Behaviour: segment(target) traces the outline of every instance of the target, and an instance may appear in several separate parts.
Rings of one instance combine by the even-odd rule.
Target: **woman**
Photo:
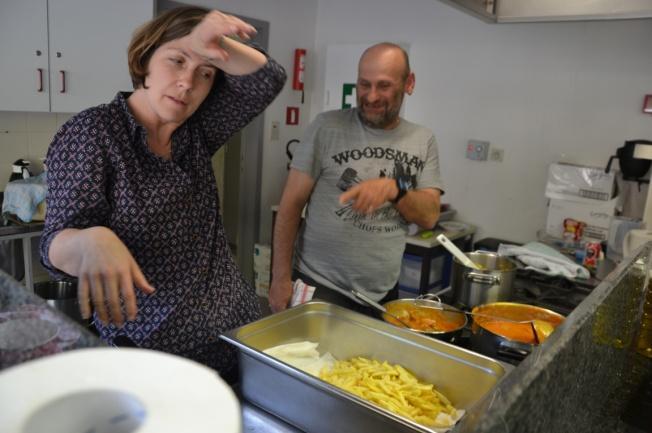
[[[132,94],[119,93],[112,102],[85,110],[66,123],[55,136],[47,155],[48,177],[47,218],[41,245],[42,263],[58,277],[73,276],[78,278],[78,297],[83,316],[89,317],[92,303],[95,309],[95,323],[103,339],[110,343],[127,338],[140,347],[160,350],[185,356],[227,373],[234,364],[233,350],[217,340],[219,333],[259,318],[260,312],[255,293],[237,268],[230,253],[219,211],[218,195],[210,157],[236,132],[262,111],[280,91],[286,78],[283,68],[262,53],[232,38],[246,39],[255,32],[254,28],[233,16],[194,7],[181,7],[167,12],[144,25],[133,36],[128,53],[129,68],[135,90]]]

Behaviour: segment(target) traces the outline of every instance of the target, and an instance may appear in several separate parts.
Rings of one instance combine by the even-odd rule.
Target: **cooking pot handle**
[[[523,358],[531,353],[531,346],[525,343],[523,343],[501,339],[497,352],[502,355],[518,358]]]
[[[469,272],[465,275],[467,279],[475,283],[494,285],[502,283],[500,276],[492,274],[486,274],[473,272]]]

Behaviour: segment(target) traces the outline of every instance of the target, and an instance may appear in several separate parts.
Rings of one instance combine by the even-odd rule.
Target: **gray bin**
[[[63,313],[75,321],[86,326],[89,321],[82,319],[77,298],[77,284],[66,281],[48,281],[34,284],[34,290],[37,295],[46,300],[47,304]]]

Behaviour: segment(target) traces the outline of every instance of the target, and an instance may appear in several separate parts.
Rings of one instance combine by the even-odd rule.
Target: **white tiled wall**
[[[42,162],[51,141],[58,128],[73,115],[66,113],[48,113],[14,112],[0,111],[0,191],[3,191],[11,173],[11,166],[14,161],[21,158],[28,159],[32,164],[31,169],[36,175],[42,171]]]

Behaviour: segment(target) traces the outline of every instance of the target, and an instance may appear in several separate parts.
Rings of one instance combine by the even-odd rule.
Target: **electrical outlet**
[[[500,148],[491,148],[489,154],[489,160],[497,162],[502,162],[504,157],[504,150]]]
[[[468,159],[480,161],[485,161],[487,160],[490,142],[486,141],[474,140],[469,140],[466,149],[466,158]]]
[[[273,141],[275,141],[279,140],[280,136],[280,131],[279,133],[280,127],[280,122],[278,121],[272,121],[271,128],[271,138],[269,138]]]

